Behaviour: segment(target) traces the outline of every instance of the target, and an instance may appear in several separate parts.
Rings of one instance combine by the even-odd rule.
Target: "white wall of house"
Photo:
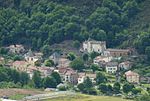
[[[138,79],[140,79],[138,75],[133,75],[131,76],[126,76],[127,81],[131,83],[139,83],[140,80]]]
[[[77,78],[78,80],[77,74],[70,74],[72,75],[65,74],[64,78],[64,82],[68,82],[72,84],[77,84],[78,82]]]
[[[106,66],[106,72],[112,74],[116,73],[116,72],[118,68],[117,66]]]
[[[105,49],[106,51],[106,43],[105,42],[97,41],[87,41],[83,43],[83,50],[88,52],[89,53],[94,52],[94,51],[99,53],[103,53],[104,51]]]
[[[36,57],[27,57],[29,56],[25,57],[25,60],[29,63],[34,64],[36,61],[40,60]]]
[[[87,76],[81,76],[83,77],[79,77],[78,80],[78,84],[83,83],[85,79]],[[90,77],[89,77],[93,84],[94,83],[96,82],[95,79],[96,78]]]
[[[85,78],[85,76],[81,76],[83,77],[79,77],[78,80],[78,84],[83,83]]]
[[[112,57],[108,56],[110,57],[105,57],[101,56],[103,57],[99,56],[94,59],[94,64],[96,64],[100,62],[108,62],[112,61]]]

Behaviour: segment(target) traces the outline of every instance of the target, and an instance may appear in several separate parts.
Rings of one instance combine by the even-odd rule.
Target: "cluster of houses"
[[[6,48],[10,49],[9,50],[9,52],[16,54],[22,54],[24,58],[24,60],[18,61],[14,61],[9,63],[9,67],[13,68],[19,71],[23,71],[28,73],[31,79],[35,70],[36,71],[37,70],[41,72],[41,76],[44,77],[48,76],[49,75],[53,72],[57,72],[59,73],[61,77],[63,82],[68,82],[75,85],[76,84],[83,83],[84,79],[87,77],[89,77],[93,83],[95,83],[96,75],[96,74],[92,72],[90,73],[83,72],[79,72],[70,68],[70,65],[69,65],[71,61],[67,59],[67,56],[63,54],[58,54],[60,53],[54,52],[50,57],[49,55],[49,59],[54,61],[54,65],[55,64],[57,65],[53,67],[48,67],[44,65],[44,64],[40,66],[36,66],[35,63],[42,60],[43,53],[32,52],[31,50],[26,51],[23,45],[12,45]],[[104,68],[108,74],[116,74],[120,71],[122,70],[126,70],[125,75],[127,81],[131,83],[134,83],[139,84],[140,82],[140,78],[141,78],[139,74],[129,70],[132,68],[132,62],[128,61],[118,62],[118,61],[121,57],[125,57],[131,55],[132,53],[133,52],[129,49],[107,49],[106,46],[106,42],[101,41],[97,41],[90,40],[83,42],[82,48],[79,50],[82,52],[88,52],[86,53],[96,52],[100,53],[100,56],[98,56],[93,60],[93,64],[95,64],[99,66],[99,68]],[[3,59],[4,60],[1,56],[0,59],[0,63]],[[149,82],[150,84],[150,79]]]
[[[124,75],[125,75],[127,81],[131,83],[135,83],[138,84],[142,81],[144,80],[146,81],[147,79],[147,83],[150,83],[148,77],[146,79],[142,78],[139,74],[134,72],[130,70],[132,67],[133,63],[129,61],[125,61],[119,62],[122,57],[128,57],[132,55],[133,53],[133,49],[110,49],[106,47],[106,42],[104,41],[86,40],[88,41],[83,42],[83,46],[82,49],[80,49],[81,52],[85,52],[89,53],[94,52],[100,53],[101,55],[96,57],[93,61],[93,63],[99,66],[100,67],[105,69],[107,73],[112,74],[117,74],[121,71],[123,70],[126,71]]]

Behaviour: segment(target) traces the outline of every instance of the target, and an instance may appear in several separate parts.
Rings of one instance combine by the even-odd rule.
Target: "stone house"
[[[76,71],[72,70],[74,71],[70,70],[72,71],[68,70],[70,71],[66,71],[64,75],[64,82],[68,82],[75,85],[76,84],[77,84],[78,75]]]
[[[58,69],[60,67],[68,67],[71,61],[68,59],[66,59],[68,58],[63,56],[65,55],[62,55],[56,52],[54,52],[49,58],[49,59],[55,61],[53,62],[57,65]]]
[[[8,46],[10,47],[6,47],[8,48],[10,53],[19,54],[26,52],[25,51],[25,49],[23,45],[19,45],[16,44],[12,45]]]
[[[29,75],[30,79],[32,79],[34,72],[34,71],[38,71],[38,68],[35,66],[31,66],[31,65],[27,67],[27,71],[26,71]]]
[[[63,82],[67,82],[73,84],[77,84],[77,81],[78,75],[76,71],[69,67],[59,67],[59,68],[54,70],[54,71],[59,73],[61,77]]]
[[[130,61],[126,61],[119,64],[119,69],[122,70],[128,70],[132,67],[132,63]]]
[[[103,64],[106,64],[104,63],[112,61],[112,57],[110,56],[97,56],[93,61],[93,63],[100,66],[101,67],[103,67]]]
[[[49,58],[49,59],[54,61],[54,64],[59,64],[60,54],[56,52],[54,52]]]
[[[54,70],[54,68],[46,67],[38,67],[38,71],[40,71],[41,75],[42,78],[46,77],[51,75],[51,74]]]
[[[104,41],[98,41],[92,40],[88,40],[84,42],[83,43],[83,51],[86,52],[90,53],[93,52],[101,53],[102,54],[106,49],[106,42]]]
[[[129,71],[125,72],[125,74],[126,79],[129,83],[133,83],[138,84],[140,83],[140,75],[137,73],[130,71]]]
[[[59,68],[60,67],[69,67],[71,62],[69,59],[65,58],[64,59],[63,57],[59,59],[57,67]]]
[[[108,50],[104,51],[104,56],[106,56],[119,57],[127,56],[131,55],[131,51],[128,49],[106,49]]]
[[[85,72],[81,73],[78,73],[78,84],[83,83],[86,77],[89,77],[92,82],[95,83],[96,83],[95,78],[96,80],[96,74],[88,73],[83,73]]]
[[[118,63],[116,62],[107,62],[105,68],[107,73],[113,74],[117,72],[118,68]]]
[[[30,64],[34,65],[36,61],[40,61],[42,58],[42,53],[41,55],[37,53],[33,53],[30,49],[29,52],[24,55],[25,60]]]
[[[18,71],[22,71],[26,72],[29,65],[30,64],[25,61],[14,61],[16,62],[12,62],[14,63],[12,64],[14,69],[16,69]]]

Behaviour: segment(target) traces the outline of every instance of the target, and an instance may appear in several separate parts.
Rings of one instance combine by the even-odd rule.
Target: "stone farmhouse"
[[[77,84],[78,75],[77,71],[73,70],[72,68],[66,67],[60,67],[56,70],[54,70],[54,72],[58,72],[59,73],[61,77],[63,82],[67,82],[73,84]]]
[[[26,72],[29,65],[26,61],[17,61],[13,62],[12,66],[13,65],[12,67],[18,71]]]
[[[44,54],[40,53],[33,53],[30,49],[29,52],[27,52],[24,56],[25,60],[30,64],[34,65],[36,61],[40,61],[42,59],[42,55]]]
[[[91,53],[91,52],[95,52],[99,53],[103,56],[107,56],[118,57],[128,56],[132,54],[130,53],[132,53],[130,49],[110,49],[108,48],[107,50],[106,45],[106,41],[98,41],[92,40],[88,40],[84,42],[83,41],[83,46],[81,50],[81,51]]]
[[[20,54],[25,52],[25,49],[23,45],[13,44],[15,45],[11,45],[8,47],[6,48],[10,50],[8,51],[11,53],[17,54]]]
[[[92,82],[95,83],[96,83],[95,78],[96,80],[96,74],[88,73],[82,72],[84,73],[78,73],[78,84],[83,83],[86,77],[89,77]]]
[[[126,79],[129,83],[133,83],[138,84],[140,83],[140,75],[137,73],[130,71],[129,71],[125,72],[125,74]]]
[[[126,61],[119,64],[119,69],[122,70],[128,70],[132,67],[132,63],[130,61]]]
[[[90,53],[93,52],[101,53],[102,54],[106,49],[106,42],[104,41],[97,41],[91,40],[93,41],[88,40],[88,41],[83,42],[83,51],[86,52]]]

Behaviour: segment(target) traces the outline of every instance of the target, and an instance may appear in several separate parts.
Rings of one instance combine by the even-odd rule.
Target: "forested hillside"
[[[138,48],[138,52],[142,54],[146,53],[147,55],[149,54],[148,51],[150,51],[149,49],[150,43],[150,23],[149,25],[150,21],[150,12],[149,14],[150,8],[150,1],[148,0],[146,0],[142,3],[141,4],[140,11],[136,16],[134,19],[134,20],[131,21],[129,26],[127,30],[128,30],[129,34],[129,39],[126,41],[125,41],[123,45],[126,46],[132,45],[132,46],[136,47],[137,50]]]
[[[2,46],[12,44],[19,43],[33,47],[33,49],[39,49],[45,45],[49,45],[61,42],[65,40],[78,40],[81,42],[88,39],[90,37],[96,40],[103,40],[107,41],[109,47],[114,47],[118,46],[122,45],[123,46],[121,47],[127,46],[129,39],[133,33],[129,34],[128,29],[131,23],[138,13],[140,13],[144,0],[1,0],[0,3],[0,45]],[[121,44],[125,41],[125,44]],[[143,53],[145,53],[145,47]],[[135,47],[138,49],[140,47]],[[135,44],[132,46],[136,46]],[[144,46],[139,45],[142,47]]]

